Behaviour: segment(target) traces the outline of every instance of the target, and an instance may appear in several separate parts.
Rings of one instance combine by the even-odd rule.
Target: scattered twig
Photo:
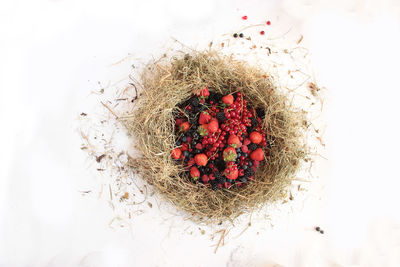
[[[108,109],[116,118],[116,119],[120,119],[119,118],[115,113],[115,112],[110,109],[106,104],[101,101],[100,101],[102,105]]]

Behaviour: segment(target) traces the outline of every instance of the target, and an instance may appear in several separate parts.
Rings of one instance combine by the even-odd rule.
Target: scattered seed
[[[241,32],[239,35],[240,38],[243,38],[244,36],[243,32],[242,34]]]
[[[317,226],[315,229],[316,231],[320,231],[321,230],[320,227]]]
[[[302,34],[297,42],[297,44],[301,44],[300,43],[303,39],[303,35]]]
[[[235,32],[233,35],[234,38],[237,38],[238,36],[237,32],[236,34]]]
[[[96,156],[96,160],[99,164],[100,162],[100,161],[107,155],[103,154],[101,155],[97,157]]]

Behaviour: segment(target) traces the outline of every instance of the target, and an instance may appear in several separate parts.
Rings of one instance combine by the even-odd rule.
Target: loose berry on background
[[[247,20],[248,17],[245,15],[246,16],[242,16],[243,21],[244,20]]]
[[[267,25],[271,25],[271,22],[269,21],[266,22]]]

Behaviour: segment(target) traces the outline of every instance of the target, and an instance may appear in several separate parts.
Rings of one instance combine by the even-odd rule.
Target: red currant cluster
[[[212,189],[239,187],[254,179],[255,170],[268,154],[266,135],[262,128],[261,122],[265,115],[263,109],[255,109],[251,107],[245,98],[245,94],[240,92],[223,96],[205,87],[179,106],[181,111],[175,115],[177,141],[176,146],[171,152],[172,157],[183,162],[192,180],[201,182],[206,185],[211,185]]]

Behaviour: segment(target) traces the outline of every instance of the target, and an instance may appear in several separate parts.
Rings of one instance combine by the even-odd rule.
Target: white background
[[[32,1],[17,0],[0,2],[0,266],[270,266],[274,263],[286,266],[400,266],[399,160],[399,118],[400,6],[398,1],[176,1],[80,1],[76,0]],[[84,198],[78,191],[97,179],[95,172],[88,171],[87,156],[79,150],[80,142],[76,127],[76,121],[85,99],[100,81],[105,82],[126,75],[127,70],[111,74],[109,65],[130,54],[145,60],[158,53],[171,35],[190,46],[202,46],[220,35],[238,29],[241,15],[249,15],[249,23],[258,23],[270,19],[274,25],[293,25],[295,31],[305,35],[304,41],[312,53],[312,60],[318,80],[327,89],[327,129],[324,137],[327,144],[326,155],[329,159],[329,168],[313,188],[303,210],[282,219],[280,225],[249,230],[239,238],[232,239],[214,255],[208,235],[184,233],[179,224],[169,221],[161,223],[156,209],[136,218],[130,231],[108,228],[112,215],[108,206],[95,198]],[[323,236],[311,230],[315,224],[321,224],[327,233]]]

